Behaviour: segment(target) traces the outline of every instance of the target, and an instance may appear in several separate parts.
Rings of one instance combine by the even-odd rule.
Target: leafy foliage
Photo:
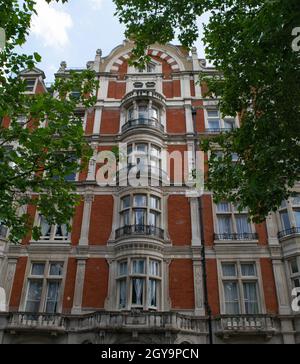
[[[74,208],[79,201],[79,197],[75,192],[75,185],[67,181],[68,176],[79,171],[85,167],[91,155],[90,149],[84,137],[81,118],[76,113],[76,108],[79,102],[87,109],[95,104],[95,90],[98,86],[93,72],[88,70],[80,73],[76,72],[69,72],[66,77],[58,78],[48,92],[31,95],[24,93],[26,84],[19,75],[23,69],[32,69],[40,59],[39,54],[29,55],[18,54],[15,47],[24,44],[30,28],[30,20],[35,11],[35,1],[27,0],[20,2],[16,0],[0,1],[0,26],[6,30],[7,43],[4,49],[0,54],[0,120],[10,119],[10,128],[0,127],[0,222],[10,229],[10,241],[17,242],[29,233],[32,223],[26,209],[26,205],[34,205],[50,224],[68,224],[74,213]],[[79,91],[79,99],[68,97],[73,90]],[[38,228],[34,228],[33,235],[35,239],[39,238],[40,232]],[[18,122],[20,115],[25,119],[25,125]]]
[[[282,200],[289,196],[300,175],[300,54],[292,49],[292,30],[300,24],[300,4],[298,0],[162,0],[145,2],[141,0],[133,0],[129,1],[115,0],[118,15],[127,28],[126,34],[138,43],[133,54],[136,62],[145,62],[145,48],[156,42],[166,43],[173,40],[176,29],[180,32],[179,39],[184,46],[190,47],[199,35],[196,25],[197,17],[208,11],[211,13],[209,24],[205,28],[204,40],[206,45],[207,58],[213,62],[220,76],[201,80],[208,83],[210,91],[208,97],[214,95],[221,98],[220,107],[224,115],[240,115],[241,128],[215,138],[201,141],[202,149],[211,154],[207,184],[208,189],[213,190],[217,201],[225,199],[237,203],[242,207],[249,207],[250,213],[254,221],[262,221],[271,210],[276,210]],[[234,164],[231,157],[233,153],[239,154],[239,160]],[[217,149],[223,149],[223,155],[217,154]]]

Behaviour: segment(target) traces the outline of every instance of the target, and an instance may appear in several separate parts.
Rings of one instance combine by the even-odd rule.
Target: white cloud
[[[31,30],[33,35],[42,40],[44,46],[49,47],[56,48],[60,48],[64,47],[68,45],[70,40],[69,39],[68,31],[73,27],[73,21],[71,15],[66,12],[56,5],[49,5],[43,0],[36,0],[37,4],[36,8],[39,15],[33,17],[32,21]]]
[[[92,9],[97,10],[101,9],[103,4],[104,0],[90,0],[90,1],[92,8]]]

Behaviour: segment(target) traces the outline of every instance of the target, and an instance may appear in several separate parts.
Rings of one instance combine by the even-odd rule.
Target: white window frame
[[[298,201],[295,203],[295,197],[291,197],[287,200],[283,201],[281,206],[279,208],[277,214],[277,221],[278,225],[280,228],[280,232],[283,231],[287,230],[285,226],[283,224],[281,217],[281,213],[286,212],[288,213],[289,221],[290,225],[290,229],[296,228],[300,228],[300,226],[297,226],[295,214],[294,212],[296,211],[300,211],[300,191],[296,191],[297,196],[296,198],[299,198],[299,203]]]
[[[41,236],[38,242],[47,242],[63,244],[70,244],[71,242],[71,237],[72,233],[70,232],[68,232],[68,236],[64,238],[65,237],[60,237],[56,236],[57,227],[60,225],[52,225],[51,228],[49,237],[45,236]],[[35,226],[36,226],[40,227],[41,223],[41,215],[38,211],[36,214],[35,222]],[[72,225],[72,219],[70,225],[71,227]],[[36,243],[35,240],[34,243]]]
[[[41,298],[39,307],[39,311],[32,314],[47,314],[46,309],[48,289],[48,283],[52,281],[55,282],[60,282],[59,294],[58,296],[56,313],[53,313],[54,315],[62,312],[63,298],[64,288],[65,284],[67,263],[65,258],[63,259],[57,259],[54,258],[49,260],[37,259],[33,259],[28,262],[26,274],[26,278],[24,287],[22,295],[22,311],[25,312],[27,304],[30,282],[39,280],[42,281],[42,287]],[[62,274],[59,276],[50,275],[50,270],[51,264],[57,264],[55,263],[62,264]],[[32,269],[34,264],[44,264],[44,274],[38,276],[32,274]]]
[[[258,306],[258,314],[249,314],[249,316],[254,316],[258,315],[266,314],[266,310],[262,277],[261,271],[260,264],[259,260],[250,258],[248,259],[222,259],[217,262],[219,290],[220,303],[220,307],[221,315],[228,315],[226,312],[225,295],[223,282],[238,282],[239,309],[240,313],[235,316],[247,315],[245,307],[243,283],[252,282],[256,283],[257,296]],[[236,277],[223,277],[223,264],[235,264],[236,266],[237,273]],[[242,272],[241,267],[244,264],[254,264],[256,271],[256,277],[249,276],[249,277],[242,276]],[[234,316],[233,314],[228,316]]]
[[[218,116],[219,122],[220,120],[219,127],[220,131],[229,129],[225,126],[226,119],[227,120],[234,120],[233,126],[232,130],[233,130],[239,127],[239,124],[238,117],[232,117],[228,116],[222,117],[220,110],[217,108],[207,107],[204,109],[205,121],[205,130],[214,129],[209,127],[209,120],[211,119],[215,119],[218,117],[210,118],[209,116],[209,112],[218,112]]]
[[[132,309],[139,309],[145,311],[158,311],[162,306],[162,292],[163,286],[162,282],[163,278],[163,261],[155,257],[147,256],[132,256],[125,259],[120,259],[117,263],[117,276],[116,280],[117,286],[117,310],[124,311],[128,311]],[[142,305],[137,305],[132,303],[133,287],[133,279],[139,278],[144,280],[143,291],[143,300]],[[157,305],[155,306],[149,306],[149,283],[152,279],[157,281],[156,293]],[[119,282],[126,280],[126,307],[120,307],[120,286]],[[133,273],[132,266],[133,268],[133,261],[137,260],[141,260],[145,261],[145,269],[144,273],[139,274],[137,273]],[[154,276],[150,274],[150,261],[154,261],[159,263],[159,276]],[[119,275],[119,264],[127,261],[127,275]]]

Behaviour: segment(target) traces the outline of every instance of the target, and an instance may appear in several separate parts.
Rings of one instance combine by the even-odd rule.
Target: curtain
[[[218,216],[218,222],[219,234],[231,234],[232,232],[231,217],[229,216]]]
[[[134,260],[133,263],[133,273],[136,274],[144,274],[145,272],[145,261],[143,260]]]
[[[248,216],[246,215],[236,215],[235,218],[236,218],[237,232],[239,234],[244,234],[251,233],[251,227],[248,220]]]
[[[150,261],[149,274],[153,276],[157,276],[161,275],[159,273],[159,262],[155,261]]]
[[[29,286],[28,291],[26,305],[25,311],[31,313],[35,313],[39,312],[41,299],[42,290],[43,282],[42,280],[37,280],[33,281],[33,280],[29,282]]]
[[[237,273],[236,266],[235,264],[223,264],[222,267],[223,276],[226,277],[236,277]]]
[[[226,202],[220,202],[222,203],[218,203],[217,206],[217,211],[220,212],[230,212],[231,210],[230,204]]]
[[[256,283],[252,282],[248,282],[250,283],[243,283],[244,292],[245,310],[246,314],[257,314],[259,313],[257,295],[257,287]]]
[[[41,233],[43,237],[50,237],[51,227],[47,221],[42,215],[41,217],[41,221],[40,225],[41,229]]]
[[[59,296],[60,282],[54,281],[52,281],[48,283],[47,295],[46,306],[46,310],[45,308],[46,313],[56,313],[57,311],[58,300]]]
[[[296,223],[296,227],[299,228],[300,228],[300,210],[295,210],[297,211],[294,211]]]
[[[150,279],[149,281],[148,292],[149,306],[152,307],[156,307],[157,305],[157,281],[155,280]]]
[[[127,287],[126,280],[121,280],[119,283],[120,300],[119,305],[120,303],[120,308],[124,308],[126,307],[126,303],[127,299],[126,300],[127,291]]]
[[[143,306],[143,294],[144,280],[142,279],[133,279],[133,296],[132,303],[135,305]]]
[[[256,276],[256,268],[254,264],[243,264],[241,265],[242,275],[246,277],[251,277]]]
[[[225,305],[226,310],[226,314],[231,315],[235,315],[240,313],[239,306],[238,290],[237,283],[233,282],[224,282]]]
[[[284,211],[280,213],[281,220],[283,229],[286,230],[292,229],[291,228],[291,226],[289,218],[288,211]]]

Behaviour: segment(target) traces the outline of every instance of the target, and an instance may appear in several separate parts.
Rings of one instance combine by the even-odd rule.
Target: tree
[[[215,138],[201,141],[202,150],[211,153],[207,188],[213,191],[217,202],[224,199],[234,202],[242,208],[247,206],[254,221],[261,222],[270,211],[275,211],[283,200],[290,195],[295,184],[300,178],[300,52],[296,52],[292,46],[295,36],[295,28],[300,26],[300,4],[298,0],[162,0],[158,1],[128,0],[114,0],[117,6],[117,13],[121,21],[127,26],[126,35],[134,39],[137,44],[133,52],[133,63],[146,62],[145,49],[155,42],[167,43],[174,39],[175,31],[179,30],[179,39],[185,47],[191,47],[198,36],[197,17],[206,12],[211,12],[209,24],[205,28],[204,40],[208,59],[213,62],[219,76],[201,81],[209,84],[210,96],[214,94],[221,98],[220,107],[224,115],[240,115],[241,128]],[[232,153],[238,154],[239,158],[236,163],[232,163]],[[224,150],[222,154],[216,152],[216,143]]]
[[[74,213],[74,208],[81,198],[75,192],[75,185],[68,181],[68,176],[81,170],[85,167],[91,155],[91,151],[84,137],[81,118],[76,114],[76,108],[79,102],[87,108],[91,107],[95,102],[95,90],[97,86],[94,73],[88,70],[83,72],[70,72],[66,77],[57,79],[49,92],[30,96],[24,94],[26,84],[20,75],[23,69],[32,69],[40,59],[39,54],[30,55],[18,54],[15,49],[25,43],[30,27],[30,22],[35,10],[35,1],[29,0],[20,1],[16,0],[0,1],[0,27],[4,29],[6,34],[6,42],[5,47],[0,53],[0,119],[10,119],[9,127],[0,126],[0,223],[10,229],[10,240],[17,243],[32,230],[32,219],[27,212],[26,206],[31,205],[36,206],[38,210],[47,220],[51,224],[68,224]],[[33,228],[33,238],[38,239],[40,235],[39,228]],[[75,89],[79,94],[79,98],[70,96]],[[25,119],[25,125],[18,122],[20,115]]]

